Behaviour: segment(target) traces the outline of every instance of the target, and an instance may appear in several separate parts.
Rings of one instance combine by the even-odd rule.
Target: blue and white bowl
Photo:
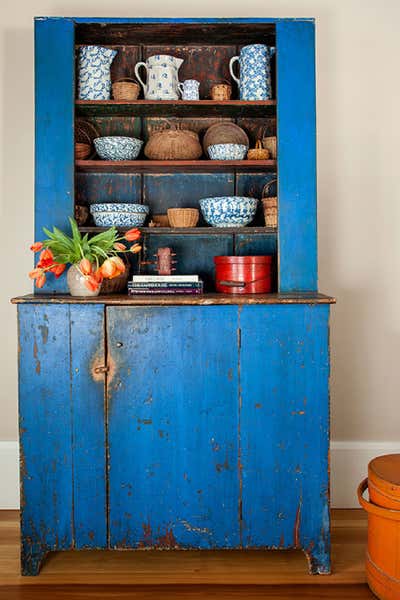
[[[135,203],[95,203],[90,206],[90,211],[92,214],[96,212],[116,212],[120,211],[125,212],[141,212],[147,214],[149,213],[149,209],[148,205],[144,205]]]
[[[125,160],[135,160],[138,156],[144,141],[136,138],[120,136],[107,136],[105,137],[94,138],[93,142],[97,153],[101,159],[106,160],[124,161]]]
[[[255,215],[258,203],[257,199],[249,197],[231,196],[224,197],[212,197],[200,199],[200,205],[201,211],[206,222],[215,227],[243,227],[251,223]]]
[[[208,153],[211,160],[243,160],[246,156],[248,150],[248,146],[241,144],[228,143],[224,144],[217,144],[208,146]]]
[[[113,226],[118,227],[139,227],[143,226],[150,209],[147,205],[131,204],[118,204],[106,203],[104,204],[95,204],[91,205],[90,210],[96,226],[103,227],[109,227]]]

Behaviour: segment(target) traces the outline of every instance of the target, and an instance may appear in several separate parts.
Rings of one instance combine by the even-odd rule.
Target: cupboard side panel
[[[318,291],[317,254],[316,154],[315,58],[314,24],[312,22],[278,21],[276,26],[277,42],[277,107],[278,121],[277,128],[278,152],[277,156],[279,179],[278,191],[279,205],[278,215],[279,263],[279,292],[308,291]]]
[[[73,428],[72,441],[74,484],[74,533],[76,548],[103,548],[107,546],[106,481],[106,444],[105,421],[105,374],[98,371],[105,363],[104,305],[70,305],[71,333],[71,383]]]
[[[115,373],[108,386],[108,408],[110,500],[110,547],[205,548],[238,546],[239,540],[238,509],[237,418],[238,384],[237,307],[205,307],[111,307],[107,309],[107,321],[109,358],[115,365]]]
[[[35,240],[43,239],[43,227],[51,228],[56,226],[63,230],[68,227],[68,217],[74,214],[74,60],[74,24],[72,20],[63,18],[59,19],[37,18],[35,22]],[[67,292],[66,276],[56,280],[53,275],[49,275],[47,282],[41,290],[35,290],[35,293]]]
[[[302,548],[309,555],[311,572],[329,572],[329,477],[328,460],[329,438],[329,403],[328,388],[329,378],[328,329],[329,306],[296,305],[292,306],[244,307],[240,315],[240,325],[242,333],[241,360],[241,412],[240,417],[243,508],[242,539],[244,547]]]
[[[37,573],[44,554],[51,549],[69,549],[73,546],[72,507],[71,412],[70,385],[69,306],[31,305],[18,306],[19,330],[19,412],[21,467],[21,549],[23,574],[32,575]]]

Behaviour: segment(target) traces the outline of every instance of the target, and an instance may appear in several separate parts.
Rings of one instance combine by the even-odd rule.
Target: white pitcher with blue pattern
[[[184,60],[170,55],[153,55],[144,62],[137,63],[135,67],[135,73],[136,77],[143,87],[145,99],[154,100],[175,100],[179,98],[179,82],[178,71]],[[146,83],[140,78],[139,71],[139,67],[144,67],[147,74],[147,78]]]
[[[82,100],[109,100],[111,91],[111,81],[110,68],[113,60],[118,51],[112,49],[99,46],[82,46],[79,50],[78,67],[79,65],[78,84],[78,97]]]
[[[271,73],[271,57],[273,56],[275,49],[271,47],[261,44],[252,44],[243,47],[240,52],[240,56],[235,56],[230,60],[229,67],[231,75],[239,86],[240,99],[248,101],[268,100],[272,98]],[[239,61],[240,71],[240,79],[233,73],[233,65],[235,61]]]

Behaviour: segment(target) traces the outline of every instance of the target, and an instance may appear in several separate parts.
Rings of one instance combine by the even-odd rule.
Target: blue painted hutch
[[[36,142],[35,239],[41,239],[43,226],[64,228],[75,206],[104,201],[145,202],[156,214],[174,206],[197,206],[199,197],[238,194],[260,197],[264,183],[277,178],[279,210],[277,231],[262,226],[259,214],[255,226],[223,231],[203,225],[193,230],[143,228],[145,261],[160,246],[171,245],[178,254],[177,273],[201,273],[207,286],[205,295],[164,297],[111,295],[83,299],[67,296],[65,277],[52,282],[34,295],[17,298],[19,323],[19,392],[21,460],[21,550],[23,575],[36,575],[48,551],[99,548],[231,549],[236,548],[302,549],[308,557],[310,573],[330,573],[329,457],[329,315],[332,298],[318,293],[317,274],[314,23],[312,19],[151,19],[39,18],[35,20],[36,76]],[[185,57],[185,77],[201,76],[205,99],[214,77],[225,78],[229,61],[244,44],[262,42],[277,48],[274,76],[275,100],[267,102],[211,101],[162,103],[76,101],[75,66],[77,47],[86,44],[107,45],[119,50],[111,76],[131,76],[136,62],[158,52]],[[213,120],[230,119],[246,128],[253,142],[263,131],[278,135],[277,160],[221,166],[205,160],[188,165],[158,165],[146,160],[123,166],[100,161],[74,161],[74,123],[77,118],[89,120],[102,135],[129,133],[145,138],[156,124],[187,121],[200,132]],[[274,254],[276,267],[275,291],[271,295],[217,295],[213,289],[213,256],[229,254]]]

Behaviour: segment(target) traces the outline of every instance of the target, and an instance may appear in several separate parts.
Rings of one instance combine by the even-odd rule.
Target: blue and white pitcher
[[[111,81],[110,68],[113,60],[118,51],[112,49],[99,46],[82,46],[79,50],[79,55],[78,64],[79,68],[78,83],[78,98],[84,100],[109,100],[111,91]]]
[[[145,99],[154,100],[175,100],[179,98],[179,90],[178,86],[179,82],[178,73],[179,68],[183,62],[183,60],[170,55],[153,55],[144,62],[138,62],[135,67],[135,73],[136,77],[143,87]],[[147,73],[147,79],[146,83],[140,78],[139,71],[139,67],[144,67]]]
[[[231,59],[229,65],[230,72],[233,79],[239,84],[240,99],[248,101],[267,100],[272,98],[271,73],[271,58],[275,52],[274,48],[261,44],[252,44],[243,47],[240,52],[240,56],[236,56]],[[239,61],[240,69],[240,80],[233,72],[233,65],[235,61]]]

